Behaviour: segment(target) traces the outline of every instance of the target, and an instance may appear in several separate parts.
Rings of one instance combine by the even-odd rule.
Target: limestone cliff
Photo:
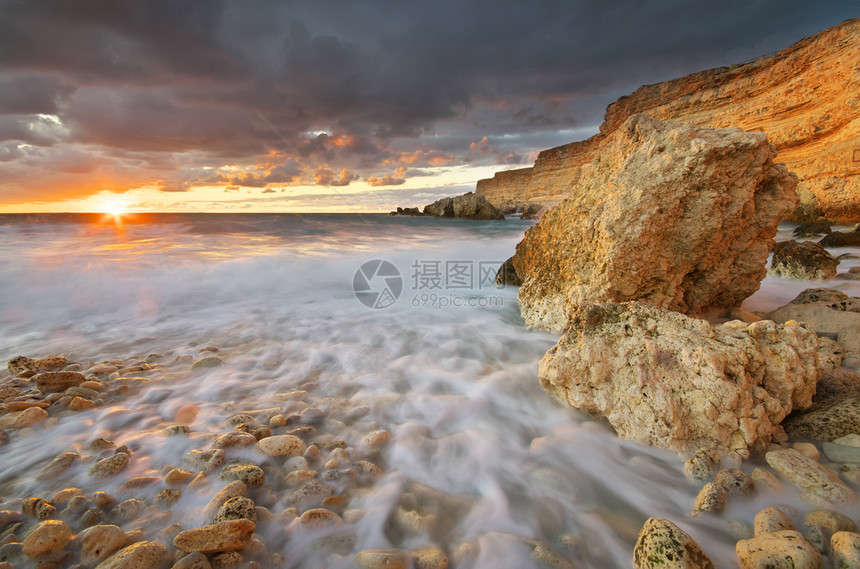
[[[663,120],[679,121],[694,125],[720,128],[737,126],[749,131],[764,131],[777,150],[777,159],[800,177],[798,190],[801,200],[800,217],[817,207],[829,220],[860,221],[860,19],[851,19],[772,55],[741,64],[709,70],[657,84],[644,86],[609,106],[599,133],[592,138],[541,152],[529,176],[526,169],[498,173],[493,179],[479,181],[477,192],[493,202],[557,204],[578,181],[580,168],[598,158],[603,140],[634,114],[641,113]]]

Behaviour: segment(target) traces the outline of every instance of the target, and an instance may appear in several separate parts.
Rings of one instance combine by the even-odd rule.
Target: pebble
[[[212,355],[204,357],[196,361],[191,365],[191,369],[194,370],[207,369],[221,366],[225,363],[220,357]]]
[[[801,533],[791,530],[784,530],[737,542],[736,549],[739,563],[742,569],[820,569],[822,564],[821,555],[816,547]]]
[[[189,482],[191,480],[195,477],[195,473],[186,469],[180,468],[172,468],[164,475],[164,483],[171,485],[177,485]]]
[[[242,564],[243,558],[242,554],[236,551],[230,551],[214,555],[211,560],[211,565],[213,569],[234,569],[238,567]]]
[[[35,477],[37,481],[43,481],[53,479],[61,475],[82,459],[77,453],[69,452],[61,454],[56,457],[47,465],[39,471]]]
[[[289,487],[294,487],[312,480],[317,477],[317,472],[312,470],[297,470],[289,473],[285,478],[285,482]]]
[[[242,482],[237,480],[227,485],[213,497],[204,509],[204,518],[211,519],[215,516],[222,506],[228,499],[236,497],[244,497],[247,492],[247,485]]]
[[[712,561],[696,542],[687,534],[670,521],[660,518],[653,517],[648,519],[640,530],[634,550],[634,568],[642,569],[716,569]]]
[[[102,491],[97,491],[92,496],[92,500],[95,506],[102,509],[109,509],[116,505],[116,499],[111,495],[107,493]]]
[[[175,413],[174,420],[178,425],[182,425],[189,426],[195,421],[199,413],[199,409],[197,405],[193,404],[187,404],[180,407]]]
[[[216,524],[222,521],[237,519],[247,519],[256,523],[257,519],[256,508],[254,503],[251,499],[244,497],[234,497],[226,500],[220,508],[218,512],[213,519],[213,523]]]
[[[305,507],[315,503],[321,503],[323,499],[334,494],[336,490],[331,486],[323,484],[316,480],[312,480],[289,494],[286,501],[290,506],[299,507]]]
[[[94,567],[106,559],[125,545],[125,534],[122,529],[115,525],[96,525],[87,529],[80,533],[77,539],[81,548],[81,563],[87,566]]]
[[[91,478],[105,478],[113,476],[120,473],[128,466],[130,458],[129,454],[122,452],[119,452],[109,457],[97,461],[88,468],[87,473]]]
[[[25,428],[36,424],[48,418],[48,412],[39,407],[31,407],[22,411],[10,412],[0,417],[0,428]]]
[[[689,516],[697,517],[703,515],[708,512],[715,513],[723,512],[726,508],[727,504],[728,494],[725,488],[713,482],[709,482],[703,486],[697,497],[693,508]]]
[[[355,565],[362,569],[407,569],[410,562],[410,554],[406,551],[394,549],[368,549],[360,551],[355,557],[354,560]]]
[[[749,496],[755,492],[755,484],[749,475],[745,472],[737,468],[722,469],[716,474],[715,483],[723,488],[731,495],[742,495]]]
[[[303,441],[297,437],[290,435],[277,435],[264,438],[256,443],[256,448],[265,455],[273,457],[292,457],[301,455],[305,452],[307,447]]]
[[[51,497],[50,502],[53,506],[58,506],[66,504],[72,499],[77,497],[82,498],[86,501],[85,495],[84,495],[82,490],[78,488],[66,488],[57,492]]]
[[[182,489],[164,489],[159,492],[156,497],[156,504],[166,507],[170,507],[181,499],[182,495]]]
[[[793,449],[782,449],[768,452],[765,457],[766,461],[784,479],[799,489],[806,500],[815,504],[839,504],[856,499],[856,494],[839,479],[837,475],[824,467]]]
[[[757,488],[769,491],[770,492],[776,494],[782,493],[784,491],[784,487],[781,481],[771,472],[761,467],[757,467],[752,470],[751,477]]]
[[[158,568],[162,566],[168,558],[168,551],[165,545],[159,542],[153,541],[138,541],[113,554],[95,568],[98,569],[141,569]]]
[[[100,375],[107,375],[111,374],[115,372],[119,369],[117,366],[105,365],[97,365],[89,369],[88,372],[89,374]]]
[[[47,520],[41,522],[27,534],[22,543],[22,552],[28,557],[32,559],[36,559],[46,554],[62,549],[68,544],[72,537],[72,532],[70,527],[65,522],[56,520]]]
[[[685,474],[691,481],[703,483],[713,480],[716,474],[721,468],[721,463],[719,455],[715,450],[706,448],[700,448],[694,455],[684,463],[684,470]]]
[[[196,449],[192,449],[184,455],[184,460],[193,466],[205,472],[211,472],[222,465],[224,458],[224,451],[220,449],[214,449],[206,451]]]
[[[212,444],[213,447],[218,448],[226,448],[234,446],[248,446],[257,443],[257,439],[251,434],[238,431],[233,431],[217,438]]]
[[[170,569],[211,569],[211,564],[208,558],[202,552],[192,552],[178,560]]]
[[[831,559],[834,567],[846,569],[860,567],[860,534],[855,532],[841,531],[833,534],[830,541],[831,555]]]
[[[858,532],[858,526],[852,519],[841,513],[832,510],[818,509],[810,512],[805,515],[803,520],[804,524],[804,532],[808,539],[822,552],[827,553],[830,544],[832,534],[842,531],[853,532]]]
[[[432,546],[412,551],[411,553],[414,569],[447,569],[448,565],[448,558],[440,548]]]
[[[361,445],[367,448],[377,448],[385,445],[391,440],[391,434],[386,430],[381,429],[370,432],[361,439]]]
[[[838,444],[834,442],[823,442],[822,449],[827,458],[833,462],[848,463],[860,463],[860,447],[849,445]]]
[[[75,396],[69,404],[69,408],[77,411],[89,409],[93,408],[96,406],[94,401],[80,397]]]
[[[205,553],[214,553],[239,549],[245,546],[250,540],[256,527],[253,521],[245,519],[222,521],[220,523],[182,531],[175,537],[173,543],[176,548],[186,552],[199,551]]]
[[[305,512],[298,518],[296,523],[300,526],[307,529],[316,529],[332,527],[342,525],[343,521],[338,515],[325,508],[310,509]]]
[[[42,498],[33,497],[24,501],[21,508],[22,513],[39,520],[45,520],[53,517],[56,513],[56,508],[52,505]]]
[[[12,401],[5,404],[7,411],[21,411],[33,407],[39,407],[45,409],[49,407],[51,403],[43,400],[39,401],[30,400],[28,401]]]
[[[811,459],[817,461],[820,457],[820,453],[818,449],[814,444],[807,442],[797,442],[792,444],[792,448],[797,451]]]
[[[219,474],[219,478],[225,480],[239,480],[249,487],[262,486],[265,482],[266,477],[264,472],[260,467],[253,464],[232,464],[224,467]]]
[[[785,530],[796,530],[796,527],[789,517],[781,510],[775,507],[768,507],[758,512],[754,519],[754,536],[761,536],[767,534]]]
[[[79,372],[56,371],[40,372],[30,379],[35,383],[39,390],[45,393],[65,391],[68,387],[76,387],[86,380],[86,376]]]
[[[18,356],[8,361],[7,368],[10,374],[14,376],[26,371],[34,371],[54,369],[60,368],[65,366],[69,363],[68,359],[63,356],[55,355],[48,355],[41,358],[34,359],[24,356]]]

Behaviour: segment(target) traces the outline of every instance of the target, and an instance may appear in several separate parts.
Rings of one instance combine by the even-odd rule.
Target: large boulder
[[[779,221],[795,208],[797,178],[782,165],[772,162],[776,152],[763,133],[745,132],[738,129],[713,129],[670,123],[635,115],[603,142],[599,157],[587,168],[577,169],[577,179],[565,200],[542,215],[541,221],[529,229],[517,249],[513,264],[524,282],[518,294],[520,308],[527,327],[563,330],[576,306],[605,302],[639,301],[697,316],[713,309],[733,308],[758,289],[766,273],[766,262]]]
[[[504,215],[481,195],[470,192],[461,196],[444,198],[424,207],[423,214],[427,216],[463,218],[477,220],[505,220]]]
[[[777,243],[773,249],[773,257],[769,271],[773,275],[805,280],[823,280],[835,277],[837,273],[837,267],[840,261],[827,252],[823,246],[814,242],[799,242],[791,240]]]
[[[597,304],[581,308],[574,316],[568,330],[539,363],[540,384],[555,397],[610,424],[620,436],[644,444],[688,453],[702,446],[744,456],[765,448],[775,434],[782,435],[780,423],[792,410],[809,408],[819,379],[818,338],[812,331],[797,322],[780,325],[764,320],[748,324],[736,320],[714,327],[705,321],[638,302],[618,304]]]

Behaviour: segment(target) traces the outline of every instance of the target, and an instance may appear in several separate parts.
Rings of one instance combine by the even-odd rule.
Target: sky
[[[51,211],[386,211],[472,190],[476,181],[500,170],[530,166],[540,150],[594,135],[607,105],[640,86],[772,53],[860,13],[859,0],[660,0],[436,0],[186,1],[148,0],[0,0],[0,213]]]

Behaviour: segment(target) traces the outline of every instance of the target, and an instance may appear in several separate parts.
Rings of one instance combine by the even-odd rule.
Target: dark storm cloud
[[[342,2],[337,0],[240,2],[203,0],[186,1],[0,0],[0,160],[6,166],[21,159],[20,144],[42,147],[67,144],[91,149],[115,171],[130,172],[136,159],[147,174],[128,176],[128,182],[153,178],[166,190],[183,190],[206,180],[245,186],[300,182],[346,184],[360,177],[387,185],[406,178],[391,172],[400,165],[416,170],[444,163],[519,163],[536,150],[563,142],[560,132],[587,131],[599,124],[606,104],[639,86],[711,67],[737,62],[779,49],[856,14],[857,2],[782,0],[711,2],[683,0],[644,2],[480,0]],[[242,174],[201,174],[201,167],[217,168],[224,165],[240,166]],[[22,196],[7,182],[0,182],[0,194],[15,200]],[[58,123],[39,115],[56,115]]]

